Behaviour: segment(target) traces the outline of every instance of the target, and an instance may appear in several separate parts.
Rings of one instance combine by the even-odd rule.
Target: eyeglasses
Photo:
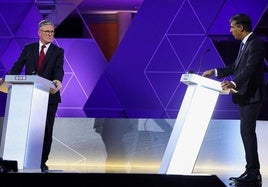
[[[39,30],[45,33],[46,35],[50,35],[48,34],[54,35],[55,33],[55,31],[53,29],[52,31],[48,30]]]

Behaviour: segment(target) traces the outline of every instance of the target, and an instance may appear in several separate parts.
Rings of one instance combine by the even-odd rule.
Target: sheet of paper
[[[234,89],[225,89],[227,90],[222,90],[220,93],[220,94],[227,95],[231,93],[238,93],[238,91]]]

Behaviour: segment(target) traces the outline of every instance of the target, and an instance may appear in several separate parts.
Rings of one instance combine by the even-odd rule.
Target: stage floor
[[[159,182],[150,186],[157,186],[166,182],[168,185],[161,186],[173,186],[172,182],[181,181],[188,184],[187,187],[191,187],[187,181],[200,182],[200,180],[208,182],[215,182],[229,186],[229,177],[234,176],[238,176],[244,172],[245,162],[242,143],[239,133],[239,120],[211,120],[205,136],[197,159],[191,175],[177,175],[173,176],[165,175],[161,175],[158,171],[171,133],[176,119],[105,119],[83,118],[57,118],[55,124],[51,154],[47,164],[51,171],[47,174],[38,172],[24,171],[20,170],[14,175],[6,175],[5,179],[12,177],[29,176],[37,178],[40,177],[48,177],[54,180],[54,176],[58,176],[68,182],[70,178],[73,180],[83,180],[86,178],[94,180],[99,179],[101,184],[103,181],[112,180],[111,183],[120,181],[119,176],[135,183],[144,180],[150,183],[151,180],[155,181],[164,180],[164,182]],[[257,132],[259,147],[259,154],[261,166],[261,172],[263,179],[262,187],[268,187],[268,150],[266,147],[268,139],[268,121],[257,121]],[[208,187],[218,187],[207,183],[201,186]],[[194,187],[202,187],[195,184]]]
[[[86,172],[82,171],[83,172],[75,171],[77,172],[69,171],[66,167],[66,170],[51,170],[46,173],[25,171],[21,171],[9,173],[0,173],[0,178],[2,183],[6,184],[11,187],[24,186],[30,187],[33,186],[38,186],[37,184],[44,186],[48,185],[51,186],[67,186],[77,186],[81,187],[85,186],[100,186],[115,185],[119,187],[126,186],[167,187],[228,187],[235,186],[230,184],[229,177],[232,176],[236,176],[231,171],[229,175],[225,172],[217,171],[218,175],[208,174],[203,173],[203,174],[179,175],[167,175],[163,174],[143,173],[118,173],[114,172],[108,173]],[[263,179],[262,184],[254,185],[237,185],[237,187],[268,187],[268,175],[262,175]],[[41,181],[40,183],[37,181]]]

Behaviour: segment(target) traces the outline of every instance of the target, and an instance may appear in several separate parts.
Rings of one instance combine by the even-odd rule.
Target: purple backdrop
[[[232,61],[238,49],[236,42],[229,33],[229,17],[239,12],[245,12],[251,16],[254,28],[260,23],[268,5],[267,0],[247,1],[243,3],[238,0],[228,1],[222,0],[208,1],[188,0],[144,0],[133,20],[128,30],[109,63],[106,60],[94,38],[56,38],[55,43],[65,49],[65,69],[64,86],[62,90],[62,100],[57,115],[61,117],[96,117],[160,118],[176,118],[181,103],[186,89],[185,85],[180,83],[180,75],[192,70],[200,74],[206,69],[224,65]],[[37,5],[30,0],[22,1],[0,1],[0,76],[4,75],[11,67],[25,44],[37,40],[37,30],[36,26],[42,17]],[[219,119],[238,118],[237,107],[233,105],[229,96],[220,96],[213,117]],[[53,19],[57,25],[69,16],[70,12],[74,10],[79,12],[79,5],[65,7],[65,5],[58,4],[55,12],[50,13],[47,17]],[[6,94],[0,93],[0,115],[3,116],[6,102]],[[87,27],[88,35],[92,34]],[[85,21],[81,13],[81,19]],[[263,38],[267,40],[267,35]]]

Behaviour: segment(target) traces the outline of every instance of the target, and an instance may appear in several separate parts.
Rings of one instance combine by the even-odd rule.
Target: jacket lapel
[[[35,59],[33,59],[35,63],[34,62],[34,67],[37,71],[38,64],[39,54],[39,43],[36,43],[34,47],[33,46],[33,51],[34,57],[33,58]]]
[[[243,55],[244,55],[244,53],[247,49],[248,45],[250,41],[251,40],[255,37],[253,33],[252,35],[250,35],[248,39],[244,45],[243,49],[241,53],[241,54],[237,60],[238,62],[236,66],[237,68],[241,60]]]

